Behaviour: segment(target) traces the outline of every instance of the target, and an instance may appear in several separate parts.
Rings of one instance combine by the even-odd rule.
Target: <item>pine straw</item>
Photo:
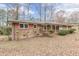
[[[72,55],[70,56],[74,55],[78,55],[79,57],[79,33],[73,33],[75,34],[70,34],[66,36],[61,36],[55,35],[51,38],[52,37],[39,37],[22,40],[16,41],[0,41],[0,55],[10,56],[8,55],[13,56],[19,55],[20,57],[20,55],[23,56],[28,56],[26,55],[32,56],[33,54],[33,56],[37,55],[35,56],[39,55],[43,56],[47,56],[56,55],[54,56],[61,55],[67,55],[69,56]]]

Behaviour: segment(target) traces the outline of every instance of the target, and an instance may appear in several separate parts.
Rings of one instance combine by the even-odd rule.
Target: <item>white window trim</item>
[[[25,28],[25,24],[28,26],[29,25],[25,23],[19,23],[19,28],[22,29],[27,29],[29,27]],[[20,27],[20,24],[23,24],[23,28]]]

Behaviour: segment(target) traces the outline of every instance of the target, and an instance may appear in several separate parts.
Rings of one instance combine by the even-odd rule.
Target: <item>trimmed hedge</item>
[[[47,31],[51,34],[55,32],[52,30]]]
[[[71,29],[69,30],[60,30],[58,33],[58,35],[60,35],[64,36],[65,35],[74,33],[75,29]]]
[[[70,29],[69,32],[69,34],[74,33],[75,29]]]
[[[68,32],[67,30],[61,30],[58,32],[58,34],[63,36],[69,33]]]

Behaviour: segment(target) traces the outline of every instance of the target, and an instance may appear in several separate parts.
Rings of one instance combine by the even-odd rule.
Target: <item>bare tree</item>
[[[0,9],[0,26],[4,26],[6,19],[6,13],[5,15],[6,11],[4,9]]]
[[[71,16],[70,21],[73,23],[78,23],[79,21],[79,12],[77,11],[75,11],[71,13],[70,18]]]
[[[5,5],[7,5],[8,15],[9,16],[13,16],[14,17],[15,15],[15,20],[18,20],[18,14],[19,16],[18,12],[19,8],[19,4],[17,3],[10,4],[12,3],[8,4]]]
[[[55,22],[62,23],[65,21],[64,18],[65,11],[61,10],[60,10],[56,12],[55,15]]]

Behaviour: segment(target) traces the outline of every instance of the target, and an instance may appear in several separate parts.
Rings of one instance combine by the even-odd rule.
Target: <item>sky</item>
[[[58,6],[56,6],[56,9],[61,9],[67,11],[78,11],[79,9],[79,4],[77,3],[66,3],[64,4],[64,3]]]
[[[57,4],[53,3],[51,3],[55,6],[53,8],[57,10],[61,10],[70,11],[78,11],[79,9],[79,4],[77,3],[55,3]],[[39,9],[40,5],[39,3],[35,3],[34,5],[34,3],[30,3],[30,7],[31,11],[30,11],[33,15],[34,11],[35,13],[36,11],[35,7],[38,7]],[[3,3],[1,4],[0,5],[1,10],[2,9],[6,9],[7,8],[7,4],[8,4],[8,5],[12,3],[9,3],[5,4],[7,3]],[[19,7],[22,8],[21,6]],[[22,5],[24,4],[20,4]]]
[[[34,18],[34,20],[37,20],[38,21],[37,19],[40,19],[40,14],[39,14],[39,11],[40,11],[40,3],[31,3],[29,4],[29,13],[27,8],[27,4],[21,3],[19,4],[20,6],[19,6],[19,17],[22,20],[25,18],[25,21],[27,18],[28,20],[31,19],[31,18]],[[49,9],[50,9],[50,6],[52,6],[52,10],[53,10],[52,12],[56,12],[60,10],[63,10],[68,13],[66,14],[67,17],[69,15],[69,13],[72,13],[73,11],[79,11],[79,3],[53,3],[51,4],[50,3],[48,4],[49,8],[47,8],[46,13],[48,14],[46,20],[50,20],[51,19],[51,15],[49,13],[50,10]],[[14,8],[16,4],[16,3],[0,3],[0,9],[4,9],[4,10],[7,10],[8,7],[10,9],[9,7]],[[41,14],[41,20],[44,20],[45,21],[44,19],[44,16],[45,14],[44,13],[46,12],[43,10],[41,11],[42,14]],[[46,4],[43,4],[41,5],[42,6],[41,9],[43,9],[43,6]],[[30,19],[28,14],[30,14]],[[24,6],[26,6],[24,7]],[[24,12],[24,11],[26,11]],[[48,11],[49,10],[49,11]],[[25,16],[24,16],[25,15]]]
[[[56,11],[61,10],[65,10],[66,12],[79,11],[79,4],[77,3],[52,3],[53,9]],[[39,17],[38,11],[40,11],[40,3],[30,3],[29,6],[30,4],[29,11],[29,12],[32,16],[37,18],[38,17]],[[2,3],[1,5],[0,3],[0,8],[3,9],[7,9],[7,6],[13,7],[16,5],[12,3],[12,5],[11,3],[7,3],[6,5],[6,3]],[[28,14],[27,7],[25,8],[24,6],[26,5],[22,3],[21,5],[20,3],[20,8],[19,8],[21,12],[25,11],[26,16]],[[22,17],[23,14],[24,13],[20,13]],[[52,4],[49,3],[48,5],[50,6]],[[42,13],[44,12],[43,10]],[[42,4],[42,6],[43,6],[43,5]],[[10,6],[10,5],[11,5],[11,6]]]
[[[55,9],[60,9],[72,11],[73,10],[79,10],[79,4],[77,3],[55,3],[57,4],[53,3],[51,4],[53,4]],[[37,11],[35,10],[35,6],[38,7],[40,7],[40,4],[38,3],[30,3],[30,6],[33,11]],[[1,8],[5,9],[7,6],[7,4],[12,4],[10,3],[9,3],[5,4],[7,3],[2,3],[1,5],[0,3],[0,8]],[[22,3],[21,5],[23,5]],[[54,6],[54,4],[55,4],[55,5]]]

